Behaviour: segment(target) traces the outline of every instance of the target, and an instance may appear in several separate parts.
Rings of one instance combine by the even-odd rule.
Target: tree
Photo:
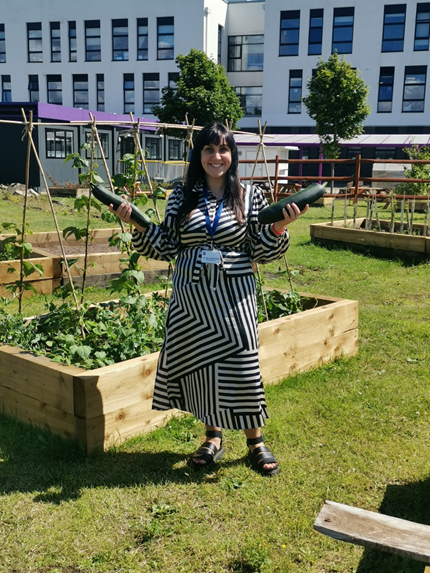
[[[208,58],[204,52],[192,48],[188,55],[178,55],[176,60],[180,73],[175,89],[169,86],[162,89],[162,95],[160,105],[153,106],[153,113],[162,123],[184,123],[186,114],[190,123],[195,119],[195,125],[203,126],[212,121],[218,121],[223,123],[227,121],[232,122],[232,128],[236,129],[238,121],[243,115],[238,96],[228,81],[224,67]],[[185,138],[187,132],[180,130],[171,130],[173,136]]]
[[[308,114],[316,123],[316,130],[321,143],[324,156],[328,158],[337,158],[340,154],[340,148],[339,139],[347,140],[359,135],[363,132],[363,122],[370,112],[370,108],[367,103],[369,87],[362,79],[360,73],[335,52],[324,62],[320,57],[316,70],[316,74],[307,83],[309,95],[303,98]],[[332,176],[334,173],[334,164],[332,164]]]
[[[430,183],[414,183],[402,183],[396,187],[396,194],[417,195],[429,195],[430,191]],[[430,164],[411,164],[411,168],[404,168],[404,174],[405,178],[416,179],[430,179]],[[413,146],[404,148],[403,151],[409,159],[424,160],[430,160],[430,146],[411,145]]]

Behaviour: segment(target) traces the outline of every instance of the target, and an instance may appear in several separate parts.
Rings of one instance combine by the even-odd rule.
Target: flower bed
[[[91,370],[55,363],[43,356],[36,356],[31,353],[12,346],[0,346],[0,406],[6,414],[35,425],[47,427],[58,434],[79,439],[83,444],[87,452],[117,444],[132,436],[143,433],[165,423],[175,412],[156,412],[151,410],[151,406],[158,352],[111,365]],[[302,297],[309,298],[303,312],[259,324],[260,347],[259,352],[262,376],[265,383],[273,383],[291,375],[316,367],[342,356],[354,356],[358,350],[358,301],[300,293]]]

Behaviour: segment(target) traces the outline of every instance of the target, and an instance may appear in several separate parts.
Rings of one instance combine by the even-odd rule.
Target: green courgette
[[[259,224],[269,224],[281,221],[284,217],[282,211],[288,205],[295,203],[301,212],[305,207],[305,206],[314,202],[324,195],[326,183],[321,184],[313,184],[288,197],[281,200],[276,203],[274,203],[259,212],[258,217]]]
[[[125,202],[126,200],[119,196],[111,192],[101,185],[91,183],[92,194],[93,194],[95,198],[102,202],[104,204],[108,206],[112,204],[115,211],[117,210],[121,203]],[[134,205],[130,203],[132,211],[131,216],[132,221],[133,221],[142,227],[147,227],[151,224],[151,220]]]

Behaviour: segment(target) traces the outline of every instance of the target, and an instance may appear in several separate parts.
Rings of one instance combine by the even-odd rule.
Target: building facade
[[[314,123],[307,114],[301,98],[307,94],[307,83],[316,68],[319,58],[326,60],[335,50],[356,68],[370,87],[369,102],[372,110],[365,123],[365,132],[375,134],[430,134],[430,96],[427,88],[428,78],[430,27],[430,2],[410,0],[400,3],[389,0],[268,0],[264,1],[220,0],[165,0],[161,2],[97,0],[60,3],[53,0],[1,0],[0,24],[0,119],[6,115],[9,106],[15,104],[15,110],[23,103],[40,103],[92,111],[95,116],[102,113],[121,114],[153,119],[152,106],[160,101],[162,87],[175,86],[178,74],[175,58],[195,47],[226,67],[228,78],[240,97],[244,113],[239,125],[243,131],[257,131],[259,121],[267,124],[266,133],[302,134],[314,132]],[[172,141],[156,141],[158,134],[151,133],[148,140],[151,144],[150,154],[154,159],[173,160],[181,155],[181,149]],[[402,157],[401,147],[393,148],[366,148],[365,155],[390,158]],[[127,150],[127,140],[114,134],[110,145],[118,156]],[[343,151],[343,157],[352,157],[361,150],[352,147]],[[303,156],[319,153],[315,147],[301,150]],[[45,132],[43,139],[45,151],[52,144]]]

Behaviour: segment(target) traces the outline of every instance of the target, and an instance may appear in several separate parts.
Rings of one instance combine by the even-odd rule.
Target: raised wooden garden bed
[[[41,232],[26,236],[26,240],[33,245],[33,252],[32,263],[37,264],[42,264],[44,272],[42,277],[37,272],[32,274],[28,279],[39,294],[50,294],[54,288],[68,281],[67,277],[56,232]],[[119,261],[126,256],[114,247],[109,247],[108,240],[114,233],[121,229],[98,229],[91,232],[92,240],[89,245],[89,252],[87,270],[87,286],[108,286],[111,279],[119,275],[124,265]],[[84,261],[84,244],[82,240],[78,241],[72,236],[63,241],[67,257],[76,261],[70,268],[70,273],[78,286],[81,281],[79,277],[83,275]],[[140,264],[145,272],[145,282],[151,284],[156,282],[155,275],[166,275],[168,271],[168,266],[166,262],[141,259]],[[0,285],[6,285],[19,279],[19,261],[5,261],[0,263]],[[4,294],[6,286],[0,286],[0,294]],[[8,273],[8,269],[14,267],[18,272]],[[5,234],[0,236],[0,240],[9,236]],[[26,295],[32,293],[27,290]]]
[[[156,412],[151,410],[151,405],[158,353],[145,356],[90,371],[53,363],[48,358],[35,356],[30,353],[11,346],[2,346],[0,350],[0,407],[7,414],[34,425],[47,427],[58,434],[79,439],[84,445],[88,453],[98,448],[105,448],[164,424],[175,412]],[[301,294],[309,299],[306,310],[301,313],[263,323],[259,326],[260,348],[259,354],[264,383],[273,383],[290,375],[316,367],[342,356],[354,356],[358,350],[358,302],[330,297]]]
[[[79,188],[57,187],[50,187],[49,190],[51,197],[66,197],[79,198],[83,196],[89,196],[89,188]]]
[[[344,221],[335,221],[333,225],[329,222],[310,225],[310,233],[312,240],[316,243],[328,246],[340,245],[367,251],[385,256],[412,259],[423,259],[430,258],[430,236],[422,236],[424,225],[420,224],[413,224],[413,231],[419,234],[409,235],[400,233],[400,222],[395,222],[395,233],[389,232],[391,228],[391,222],[386,220],[380,220],[381,231],[373,230],[365,230],[366,218],[358,218],[353,229],[354,220],[347,220],[345,225]],[[372,222],[372,229],[377,229],[377,222],[374,218]]]

